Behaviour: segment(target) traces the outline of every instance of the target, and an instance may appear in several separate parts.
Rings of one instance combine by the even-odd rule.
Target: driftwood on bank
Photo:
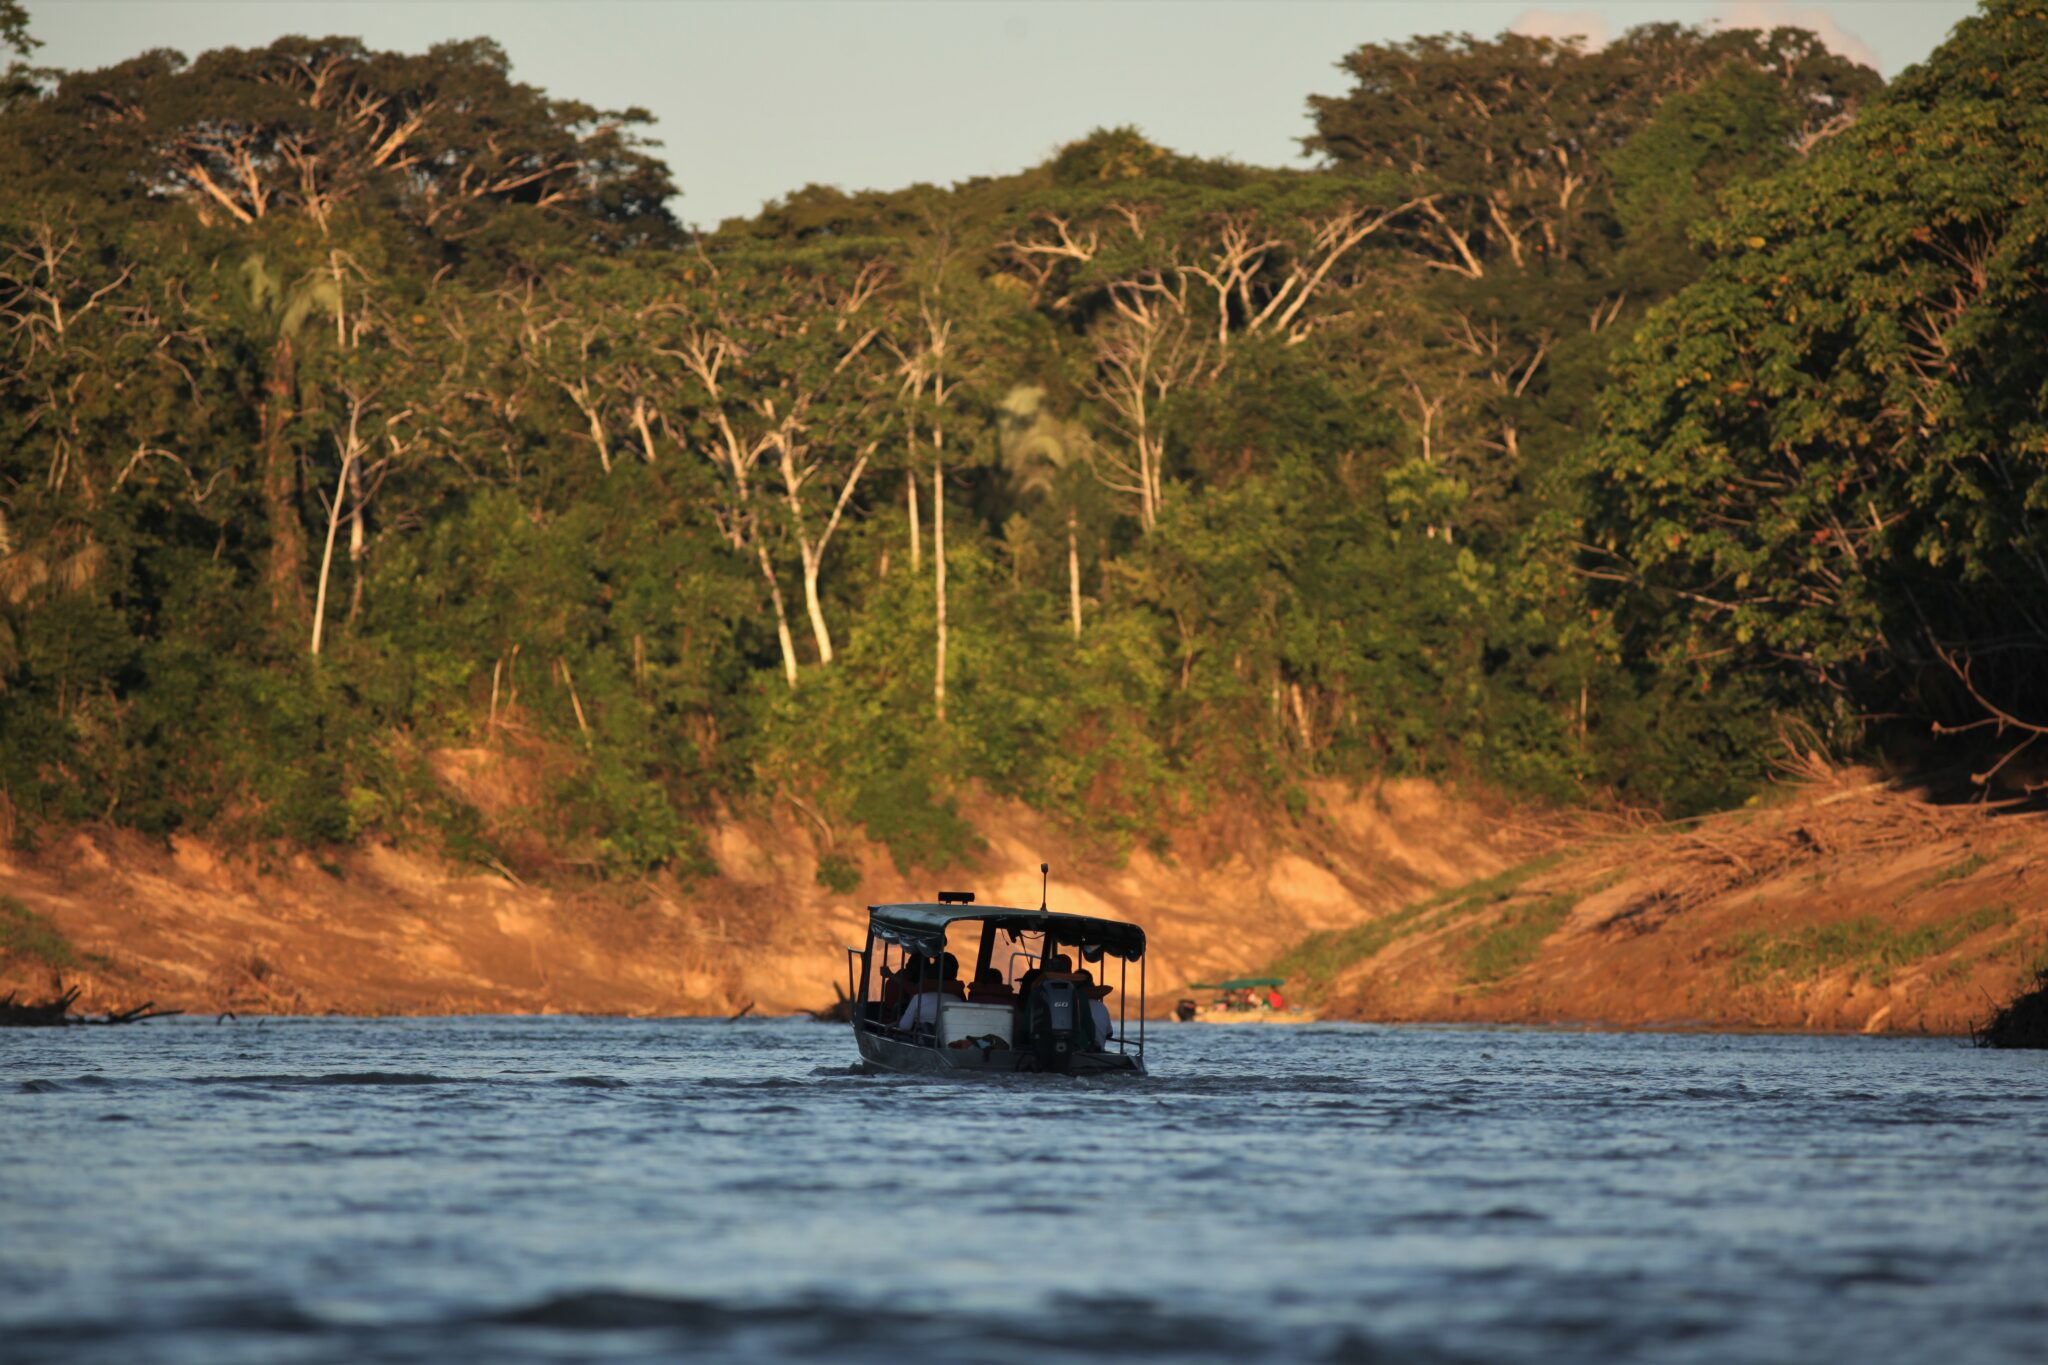
[[[1974,1041],[1981,1047],[2048,1049],[2048,968],[2043,968],[2037,975],[2032,988],[2020,994],[1995,1014],[1990,1021],[1973,1032]]]
[[[852,1002],[835,980],[833,986],[836,998],[835,1003],[820,1009],[809,1011],[810,1017],[817,1022],[826,1023],[846,1023],[852,1020]]]
[[[101,1025],[133,1023],[148,1019],[180,1015],[182,1010],[154,1010],[154,1001],[147,1001],[126,1011],[111,1011],[100,1017],[70,1014],[70,1008],[80,992],[75,985],[50,1000],[38,1002],[18,1002],[13,991],[0,998],[0,1027],[59,1027],[75,1025]]]

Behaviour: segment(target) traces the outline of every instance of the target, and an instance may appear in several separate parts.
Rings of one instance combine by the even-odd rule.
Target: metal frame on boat
[[[971,893],[947,892],[938,901],[871,905],[865,945],[847,948],[852,1022],[860,1055],[869,1070],[932,1074],[1004,1074],[1050,1071],[1076,1075],[1144,1075],[1145,933],[1139,926],[1113,920],[1013,907],[974,905]],[[1059,1009],[1060,976],[1040,977],[1047,964],[1068,953],[1095,967],[1116,998],[1113,1026],[1106,1039]],[[973,957],[965,979],[977,982],[993,967],[1009,987],[1026,984],[1025,997],[1014,1002],[978,1000],[945,994],[935,972],[951,939],[961,962],[971,938]],[[937,1021],[911,1029],[898,1027],[896,1002],[883,999],[892,988],[937,995]],[[1134,965],[1138,992],[1133,1020],[1128,990]],[[1110,961],[1117,961],[1117,981],[1108,982]],[[1069,981],[1068,1004],[1080,997]]]

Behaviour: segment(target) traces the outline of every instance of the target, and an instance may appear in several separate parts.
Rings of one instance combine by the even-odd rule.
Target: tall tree
[[[1707,276],[1654,316],[1622,363],[1601,435],[1588,451],[1584,568],[1604,585],[1632,650],[1711,677],[1778,678],[1783,702],[1800,704],[1795,677],[1840,696],[1843,714],[1908,710],[1939,725],[1977,727],[2030,741],[2048,730],[2039,677],[2048,653],[2048,434],[2040,410],[2048,384],[2048,261],[2041,231],[2048,187],[2048,22],[2034,6],[1997,0],[1903,78],[1855,124],[1780,177],[1732,192],[1733,213],[1706,230],[1715,261]]]
[[[1343,168],[1405,174],[1428,197],[1408,236],[1416,253],[1432,268],[1476,280],[1492,269],[1567,261],[1598,243],[1611,211],[1607,158],[1648,124],[1661,101],[1697,88],[1728,65],[1768,74],[1791,117],[1788,136],[1806,151],[1845,126],[1878,83],[1876,74],[1828,51],[1813,34],[1797,29],[1705,31],[1658,23],[1635,28],[1594,52],[1580,41],[1509,33],[1490,40],[1451,34],[1361,46],[1340,63],[1355,83],[1346,95],[1311,97],[1317,129],[1303,144]]]
[[[459,243],[496,245],[490,233],[551,236],[570,246],[667,239],[675,230],[664,203],[674,190],[664,166],[643,151],[633,129],[649,120],[643,110],[608,111],[548,97],[511,79],[504,52],[486,39],[443,44],[419,56],[371,50],[355,39],[289,37],[261,49],[220,49],[189,63],[177,53],[157,51],[101,71],[69,73],[31,110],[23,159],[44,180],[85,172],[104,192],[128,201],[174,199],[205,221],[251,226],[280,217],[304,217],[324,229],[351,207],[384,215],[451,251]]]

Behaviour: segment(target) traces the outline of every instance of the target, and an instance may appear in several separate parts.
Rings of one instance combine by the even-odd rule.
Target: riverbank
[[[639,1015],[786,1013],[829,1005],[846,974],[846,945],[861,942],[868,902],[928,898],[943,887],[973,889],[984,903],[1038,904],[1040,861],[1053,863],[1053,908],[1145,922],[1152,937],[1148,980],[1156,1007],[1170,1007],[1182,982],[1234,972],[1316,932],[1345,928],[1471,874],[1504,869],[1551,845],[1557,833],[1524,824],[1510,807],[1455,796],[1425,782],[1401,780],[1362,793],[1331,785],[1313,788],[1305,816],[1273,828],[1222,815],[1189,822],[1168,846],[1112,864],[1073,848],[1073,840],[1027,808],[985,801],[969,811],[987,846],[977,870],[899,873],[883,849],[843,836],[827,847],[812,821],[784,808],[722,817],[708,832],[713,873],[684,883],[668,877],[625,883],[523,879],[387,844],[265,858],[182,837],[162,845],[125,831],[85,828],[51,840],[36,855],[0,851],[0,987],[33,999],[78,984],[81,1008],[116,1009],[147,999],[192,1012],[393,1014],[584,1013]],[[818,885],[819,856],[856,869],[859,884],[840,894]]]
[[[979,870],[899,873],[883,850],[844,838],[825,848],[811,821],[783,809],[724,817],[710,830],[711,875],[620,883],[521,880],[390,844],[263,858],[181,838],[162,845],[119,830],[77,829],[32,854],[0,852],[0,991],[37,999],[76,984],[84,1010],[126,1010],[145,1000],[195,1013],[354,1014],[564,1013],[680,1016],[789,1013],[830,1004],[870,901],[928,897],[942,887],[974,889],[984,903],[1036,904],[1039,860],[1053,862],[1053,907],[1145,922],[1152,938],[1148,980],[1154,1013],[1169,1012],[1187,982],[1271,967],[1320,1017],[1352,1020],[1546,1023],[1599,1027],[1965,1033],[2013,996],[2048,952],[2048,819],[1932,803],[1862,771],[1813,770],[1761,806],[1675,826],[1629,826],[1608,817],[1538,815],[1416,781],[1314,788],[1300,817],[1265,824],[1224,815],[1188,823],[1168,845],[1114,864],[1091,858],[1030,810],[990,801],[968,811],[988,844]],[[842,895],[817,884],[820,853],[858,869],[859,884]]]
[[[1279,958],[1271,970],[1294,978],[1325,1019],[1553,1023],[1593,1027],[1964,1034],[1983,1023],[2048,964],[2048,819],[1978,806],[1938,804],[1865,771],[1814,767],[1757,807],[1680,824],[1613,832],[1565,845],[1504,874],[1427,897],[1338,933],[1315,936]]]

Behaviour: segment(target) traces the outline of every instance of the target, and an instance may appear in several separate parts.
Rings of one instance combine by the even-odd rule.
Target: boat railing
[[[881,1009],[879,1002],[863,998],[867,982],[862,979],[868,965],[868,949],[847,946],[848,997],[856,1030],[908,1040],[927,1039],[935,1047],[940,1029],[903,1030],[868,1012]],[[1117,988],[1118,1006],[1115,1035],[1103,1042],[1114,1045],[1115,1053],[1142,1059],[1145,1049],[1145,1006],[1147,1001],[1146,958],[1141,954],[1136,959],[1140,977],[1135,1037],[1130,1035],[1128,976],[1129,959],[1125,959]],[[1020,958],[1029,966],[1042,965],[1043,955],[1020,950],[1010,954],[1009,979],[1018,980],[1017,964]],[[1109,1053],[1111,1048],[1104,1045],[1102,1052]]]

